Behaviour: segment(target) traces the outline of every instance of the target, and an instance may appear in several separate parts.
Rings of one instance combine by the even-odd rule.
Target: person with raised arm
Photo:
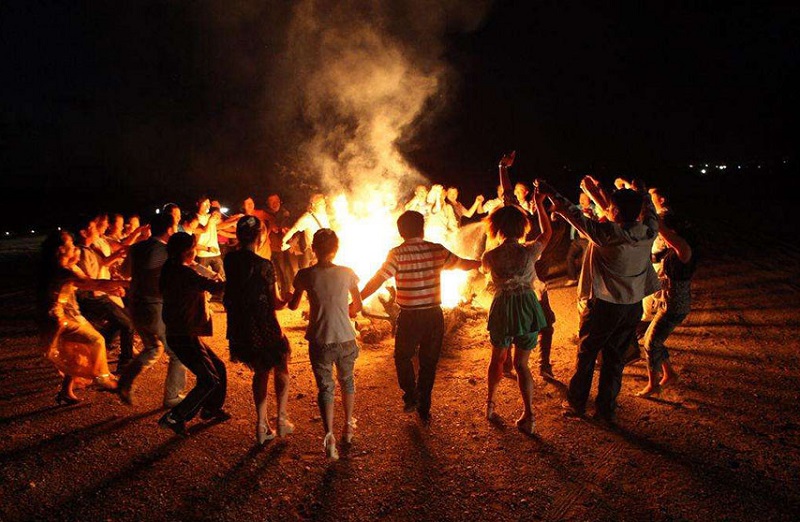
[[[447,269],[471,270],[480,267],[480,261],[460,258],[439,244],[424,240],[424,215],[415,211],[406,211],[397,219],[397,228],[403,240],[402,244],[390,250],[382,267],[366,284],[361,291],[361,299],[365,300],[382,286],[385,281],[393,277],[396,281],[396,302],[400,309],[397,324],[394,359],[400,388],[403,392],[404,410],[410,412],[416,411],[424,424],[430,423],[431,396],[444,335],[444,318],[441,306],[441,271]],[[419,378],[415,373],[413,359],[418,352]]]
[[[518,429],[529,435],[533,434],[535,424],[533,410],[533,380],[528,365],[530,352],[536,346],[540,331],[549,325],[534,289],[536,278],[535,264],[549,242],[552,232],[549,218],[543,207],[545,196],[536,189],[533,194],[542,232],[534,241],[522,243],[530,228],[526,211],[516,204],[509,203],[488,216],[488,234],[500,242],[499,246],[483,254],[482,267],[490,276],[489,290],[494,294],[488,317],[488,327],[492,349],[492,355],[488,371],[488,393],[486,407],[486,418],[492,421],[496,415],[494,398],[498,384],[502,380],[504,363],[508,357],[511,344],[515,345],[513,361],[524,406],[523,414],[516,422]],[[501,161],[501,179],[505,172]]]
[[[645,397],[660,393],[661,389],[677,381],[679,376],[671,364],[665,343],[670,334],[684,321],[691,309],[691,280],[696,268],[696,253],[692,246],[694,242],[691,236],[690,227],[670,213],[660,216],[659,229],[659,236],[666,245],[666,250],[660,253],[660,273],[662,285],[662,291],[658,300],[656,315],[650,323],[644,336],[644,344],[648,367],[648,384],[635,395]]]
[[[477,211],[484,200],[484,195],[477,195],[472,205],[469,209],[468,209],[458,201],[459,191],[457,187],[449,187],[446,192],[446,202],[453,207],[453,211],[460,227],[462,218],[471,218]]]
[[[50,360],[63,375],[60,389],[55,398],[56,403],[69,405],[81,402],[74,392],[75,380],[81,378],[93,381],[103,390],[114,390],[118,386],[108,367],[105,339],[82,315],[76,299],[76,290],[93,291],[113,293],[128,285],[126,281],[99,280],[87,277],[77,266],[80,254],[74,244],[72,235],[64,230],[49,235],[42,245],[41,264],[37,292],[37,316],[46,357]]]
[[[633,340],[642,312],[642,299],[659,289],[659,281],[650,261],[650,249],[658,233],[658,219],[650,198],[643,193],[628,189],[618,190],[609,196],[605,211],[609,218],[608,222],[602,223],[587,218],[579,206],[574,205],[545,183],[538,188],[549,195],[555,210],[589,240],[578,287],[578,297],[587,303],[581,313],[579,331],[580,340],[575,371],[570,381],[566,400],[563,405],[567,417],[584,417],[593,378],[595,362],[599,353],[603,355],[596,405],[596,419],[611,423],[616,421],[617,397],[621,387],[626,351]],[[582,188],[598,196],[597,185],[587,176],[582,182]]]

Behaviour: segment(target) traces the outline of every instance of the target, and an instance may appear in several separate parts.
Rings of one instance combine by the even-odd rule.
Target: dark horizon
[[[483,14],[443,8],[437,51],[448,68],[446,84],[402,137],[398,146],[408,161],[435,182],[461,185],[467,194],[491,191],[497,158],[504,150],[518,149],[517,174],[526,178],[548,176],[558,183],[573,183],[580,173],[669,176],[685,170],[691,162],[795,162],[799,43],[794,33],[798,19],[797,8],[753,3],[733,7],[646,5],[636,12],[585,5],[568,6],[495,1]],[[252,192],[260,201],[268,191],[288,192],[286,173],[309,168],[297,141],[308,130],[301,114],[289,114],[294,128],[275,126],[275,113],[293,106],[277,87],[290,13],[288,6],[242,1],[222,4],[122,6],[18,4],[7,8],[3,21],[5,80],[2,85],[3,190],[17,195],[11,203],[14,217],[38,199],[37,212],[59,205],[57,194],[86,199],[74,204],[107,207],[129,200],[126,211],[152,202],[154,198],[190,200],[197,193],[210,191],[230,199]],[[418,13],[411,1],[400,8],[386,29],[415,54],[424,50],[402,20]],[[475,25],[455,19],[468,14]]]

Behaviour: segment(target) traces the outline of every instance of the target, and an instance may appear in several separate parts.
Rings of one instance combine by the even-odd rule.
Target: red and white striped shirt
[[[396,302],[402,309],[422,309],[435,307],[441,305],[441,271],[456,265],[460,258],[440,244],[429,242],[421,238],[413,238],[390,250],[386,260],[377,274],[385,280],[395,276],[397,289]]]

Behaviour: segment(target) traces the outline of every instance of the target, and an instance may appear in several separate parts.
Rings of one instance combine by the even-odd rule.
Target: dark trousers
[[[167,343],[183,365],[196,376],[196,385],[179,404],[171,410],[171,417],[177,421],[186,421],[191,420],[200,408],[210,411],[215,411],[222,408],[226,399],[227,377],[225,364],[211,349],[196,336],[173,336],[167,335]]]
[[[288,251],[272,250],[271,259],[275,269],[276,279],[278,285],[281,298],[284,299],[289,297],[292,291],[291,286],[294,278],[294,274],[289,257],[291,255]]]
[[[398,317],[394,356],[399,385],[403,392],[403,400],[408,403],[418,400],[418,409],[424,413],[429,412],[431,405],[431,395],[434,383],[436,370],[441,351],[444,333],[444,321],[442,309],[438,307],[416,310],[401,310]],[[418,353],[419,364],[419,379],[416,378],[413,362],[413,357]]]
[[[635,337],[635,330],[642,313],[641,302],[633,304],[616,304],[596,299],[590,299],[581,315],[579,333],[580,340],[575,373],[570,381],[567,397],[572,407],[581,413],[585,410],[592,383],[595,364],[598,354],[602,353],[602,363],[597,397],[595,403],[597,413],[601,415],[613,415],[616,408],[616,398],[620,390],[625,363],[624,356],[629,345]]]
[[[567,278],[571,280],[577,280],[579,272],[580,272],[585,252],[588,245],[588,240],[581,238],[576,238],[571,241],[567,254],[566,263]]]
[[[548,291],[544,291],[540,300],[541,305],[548,324],[549,325],[539,331],[538,341],[539,349],[539,366],[543,369],[551,369],[551,351],[554,332],[554,324],[556,320],[556,316],[550,304]]]
[[[114,338],[119,333],[120,341],[120,353],[117,365],[118,371],[133,359],[133,343],[134,329],[131,318],[125,310],[114,302],[106,295],[96,297],[81,298],[79,305],[82,313],[98,330],[104,338],[108,350]]]

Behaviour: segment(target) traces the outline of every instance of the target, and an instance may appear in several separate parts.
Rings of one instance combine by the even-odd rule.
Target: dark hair
[[[404,239],[419,238],[424,237],[424,218],[421,213],[414,211],[406,211],[401,214],[397,220],[397,227],[400,234]]]
[[[312,242],[312,249],[317,257],[318,258],[324,258],[336,253],[339,246],[339,239],[337,235],[333,230],[326,228],[321,228],[315,232]]]
[[[159,237],[166,233],[169,229],[175,225],[172,215],[168,213],[161,213],[155,215],[151,220],[150,224],[151,234],[156,237]]]
[[[166,203],[163,207],[161,211],[168,214],[172,212],[172,210],[176,208],[181,208],[175,203],[170,203]]]
[[[198,216],[196,212],[188,212],[184,214],[183,213],[180,223],[182,224],[186,223],[190,223],[191,221],[199,219],[198,218]]]
[[[617,208],[619,212],[619,217],[622,222],[633,222],[637,220],[642,211],[643,199],[643,195],[640,193],[631,189],[621,189],[614,192],[610,195],[610,200]]]
[[[251,244],[256,242],[261,234],[262,230],[264,226],[260,219],[254,216],[244,216],[238,220],[236,230],[237,239],[243,244]]]
[[[501,236],[507,239],[513,239],[517,240],[525,236],[529,228],[529,222],[526,215],[518,208],[514,206],[505,206],[498,209],[486,218],[488,225],[490,237],[494,237]]]
[[[84,215],[79,215],[75,224],[75,230],[78,234],[82,231],[87,230],[90,224],[95,222],[97,216],[93,216],[84,214]]]
[[[51,232],[41,244],[41,250],[39,270],[37,281],[36,293],[37,319],[41,321],[46,321],[49,311],[48,293],[53,280],[60,267],[58,260],[58,251],[66,242],[66,238],[72,238],[72,234],[64,230]]]
[[[177,261],[181,260],[184,254],[193,248],[196,242],[195,236],[183,232],[179,232],[172,235],[168,241],[167,247],[167,251],[169,259]]]

